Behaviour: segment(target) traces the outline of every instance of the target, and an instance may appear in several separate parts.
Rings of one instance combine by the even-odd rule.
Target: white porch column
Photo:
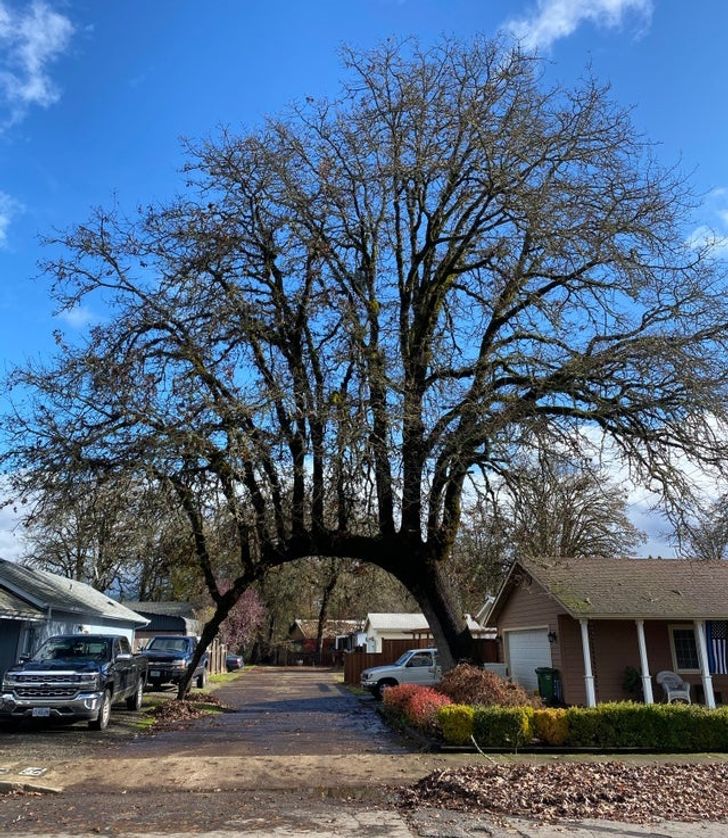
[[[596,699],[593,672],[592,674],[590,644],[588,632],[588,619],[580,619],[583,656],[584,660],[585,681],[586,699],[588,708],[596,706]]]
[[[654,700],[650,673],[649,668],[646,644],[644,630],[644,620],[636,620],[637,634],[639,650],[644,700],[645,704],[653,704]]]
[[[706,707],[715,708],[715,699],[713,690],[712,679],[709,669],[708,654],[704,621],[694,621],[697,643],[697,648]]]

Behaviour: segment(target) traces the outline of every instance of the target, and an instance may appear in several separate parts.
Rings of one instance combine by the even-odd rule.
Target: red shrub
[[[530,695],[520,686],[504,679],[494,673],[469,664],[460,664],[445,674],[439,686],[439,690],[456,704],[473,705],[526,706],[541,706],[540,700]]]
[[[412,726],[422,729],[429,729],[434,727],[438,710],[442,707],[452,703],[449,698],[436,690],[424,687],[418,687],[412,694],[405,708],[405,717]]]
[[[417,685],[409,684],[402,685],[385,689],[383,695],[383,702],[386,709],[405,715],[406,706],[414,692],[422,688]]]

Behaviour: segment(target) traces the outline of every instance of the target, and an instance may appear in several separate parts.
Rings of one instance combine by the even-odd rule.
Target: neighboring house
[[[141,615],[148,620],[148,624],[142,629],[137,631],[136,638],[137,645],[141,645],[146,640],[154,636],[167,634],[173,635],[197,636],[201,633],[202,623],[196,617],[196,611],[190,603],[179,602],[124,601],[123,605]]]
[[[87,585],[44,571],[23,566],[0,559],[0,675],[22,655],[33,651],[48,637],[54,634],[85,632],[124,635],[133,644],[135,631],[148,623],[145,618]]]
[[[429,625],[424,615],[420,613],[375,613],[368,613],[364,627],[368,652],[382,652],[382,640],[403,640],[432,641]],[[468,614],[464,615],[470,634],[475,638],[486,638],[492,635],[492,630],[485,629]]]
[[[351,637],[356,635],[361,629],[361,621],[355,620],[325,620],[323,630],[323,638],[325,647],[336,650],[349,648]],[[289,629],[288,638],[294,651],[307,652],[314,652],[318,633],[318,619],[296,619]]]
[[[599,702],[634,698],[623,690],[627,666],[639,671],[646,703],[663,700],[662,689],[652,682],[659,671],[672,670],[692,685],[692,698],[711,706],[728,700],[728,672],[726,654],[728,619],[728,562],[694,562],[678,559],[592,559],[572,560],[519,560],[514,564],[487,617],[488,624],[496,627],[510,676],[528,690],[537,689],[536,667],[554,667],[561,672],[563,702],[592,706]]]

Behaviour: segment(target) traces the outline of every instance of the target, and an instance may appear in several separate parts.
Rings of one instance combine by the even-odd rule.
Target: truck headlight
[[[172,663],[173,666],[177,668],[186,668],[188,663],[184,660],[174,660]]]
[[[97,677],[95,673],[83,673],[78,676],[78,683],[86,685],[95,684],[97,680]]]

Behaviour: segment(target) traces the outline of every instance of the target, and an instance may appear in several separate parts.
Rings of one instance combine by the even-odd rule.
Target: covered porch
[[[691,701],[712,708],[728,699],[728,674],[726,652],[727,621],[700,619],[662,619],[574,618],[563,614],[559,618],[559,635],[565,698],[568,703],[594,706],[600,702],[639,698],[627,690],[625,683],[628,670],[637,670],[641,684],[641,699],[647,704],[665,701],[665,692],[655,681],[657,673],[667,671],[673,672],[690,686]]]

